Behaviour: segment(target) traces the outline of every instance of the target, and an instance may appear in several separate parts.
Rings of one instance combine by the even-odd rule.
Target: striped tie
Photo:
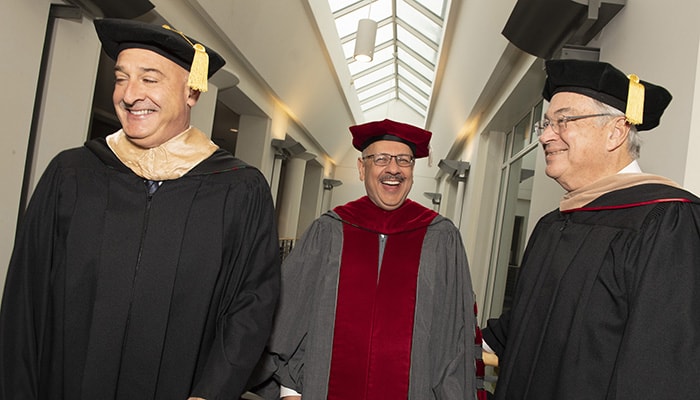
[[[153,195],[159,187],[160,183],[159,181],[147,180],[144,181],[149,195]]]

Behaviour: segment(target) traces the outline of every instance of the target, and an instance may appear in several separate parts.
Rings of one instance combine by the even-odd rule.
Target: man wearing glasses
[[[350,127],[354,147],[362,153],[357,162],[360,179],[364,182],[367,195],[324,214],[310,227],[282,265],[282,295],[264,367],[268,375],[274,374],[273,389],[264,398],[309,399],[412,399],[475,399],[477,395],[476,363],[481,356],[480,338],[477,334],[474,298],[466,256],[458,229],[449,220],[407,198],[412,185],[415,159],[428,156],[431,132],[413,126],[388,120]],[[282,386],[281,394],[277,390],[277,383]]]
[[[607,63],[570,60],[555,60],[546,62],[547,77],[542,96],[551,102],[543,120],[535,126],[546,158],[546,173],[567,191],[556,210],[544,216],[533,231],[523,260],[512,311],[490,322],[484,332],[485,343],[500,357],[500,368],[495,399],[700,399],[700,313],[700,200],[665,177],[642,173],[638,162],[640,143],[638,132],[655,128],[672,97],[666,89],[623,73]]]

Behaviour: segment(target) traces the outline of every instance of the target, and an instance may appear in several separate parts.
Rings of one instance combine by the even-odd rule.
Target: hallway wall
[[[700,2],[687,0],[674,0],[666,2],[647,2],[628,0],[627,4],[605,29],[600,36],[601,60],[610,62],[628,74],[634,73],[642,79],[664,86],[672,93],[673,99],[661,120],[660,126],[649,132],[641,132],[643,142],[640,161],[643,171],[666,176],[695,191],[700,193],[700,162],[694,154],[699,149],[700,131],[697,120],[693,125],[693,108],[697,106],[698,68],[700,64],[698,49],[700,41],[700,25],[696,22],[700,11]]]

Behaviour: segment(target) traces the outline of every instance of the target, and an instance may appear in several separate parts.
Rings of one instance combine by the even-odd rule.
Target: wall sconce
[[[323,179],[323,182],[324,190],[331,190],[335,187],[342,185],[342,181],[333,179]]]
[[[285,136],[285,139],[273,139],[271,144],[275,151],[275,158],[286,159],[292,158],[301,154],[305,152],[306,150],[304,146],[288,136]]]
[[[457,179],[458,180],[466,180],[466,176],[467,172],[470,168],[470,164],[469,162],[454,160],[443,159],[439,161],[438,166],[440,170]]]
[[[437,192],[423,192],[424,196],[431,200],[433,206],[433,210],[439,213],[440,209],[440,206],[442,198],[442,194]]]
[[[376,21],[369,19],[360,19],[358,23],[358,28],[356,36],[354,55],[354,60],[361,62],[368,62],[372,61],[375,47],[376,36],[378,23]]]
[[[441,203],[442,195],[441,193],[433,192],[425,192],[423,193],[426,198],[430,199],[433,205],[440,205]]]

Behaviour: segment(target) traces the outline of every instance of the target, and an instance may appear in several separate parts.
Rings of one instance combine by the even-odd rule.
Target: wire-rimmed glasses
[[[554,133],[559,134],[563,131],[567,129],[567,123],[570,122],[588,118],[598,117],[605,116],[609,116],[613,114],[607,113],[600,113],[598,114],[593,114],[573,116],[563,116],[559,117],[556,121],[552,121],[547,118],[544,119],[535,123],[534,128],[537,136],[541,136],[544,132],[547,127],[550,127]]]
[[[385,166],[389,165],[392,159],[395,159],[398,166],[401,167],[408,167],[412,166],[415,160],[413,156],[408,154],[403,154],[393,155],[386,153],[377,153],[363,156],[361,160],[371,159],[376,166]]]

